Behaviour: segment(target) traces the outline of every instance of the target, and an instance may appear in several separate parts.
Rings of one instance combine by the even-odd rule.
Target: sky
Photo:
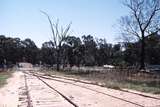
[[[121,16],[123,16],[127,14],[127,10],[122,4],[122,0],[0,0],[0,35],[4,35],[8,37],[18,37],[21,39],[30,38],[35,42],[38,47],[41,47],[42,43],[43,43],[50,40],[52,35],[48,20],[46,16],[40,12],[41,10],[47,12],[51,18],[54,23],[58,18],[61,25],[65,27],[70,23],[72,23],[70,31],[70,35],[73,36],[80,37],[84,35],[89,35],[89,34],[95,37],[96,38],[104,38],[106,39],[108,43],[115,43],[117,42],[116,38],[119,36],[117,30],[118,20],[119,20]]]

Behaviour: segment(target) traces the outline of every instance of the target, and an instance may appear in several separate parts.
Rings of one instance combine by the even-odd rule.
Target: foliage
[[[60,65],[64,65],[62,66],[65,67],[68,65],[73,66],[102,66],[106,64],[111,65],[119,66],[132,65],[139,65],[140,50],[140,46],[141,42],[139,41],[133,43],[125,42],[122,44],[111,44],[107,43],[105,39],[95,39],[90,35],[86,36],[84,35],[81,40],[79,37],[72,36],[68,36],[65,40],[61,48],[60,61]],[[43,43],[41,48],[38,48],[34,42],[30,39],[21,40],[18,38],[4,37],[6,36],[2,35],[0,37],[0,65],[5,64],[11,65],[12,64],[16,64],[16,63],[25,61],[29,62],[33,64],[40,64],[50,65],[52,66],[57,63],[57,51],[52,41],[46,42]],[[146,55],[145,63],[148,64],[160,64],[160,35],[156,34],[145,37],[145,41],[146,45],[145,49]]]

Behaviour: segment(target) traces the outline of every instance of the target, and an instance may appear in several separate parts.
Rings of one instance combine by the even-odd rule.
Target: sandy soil
[[[18,103],[18,97],[19,99],[18,92],[20,77],[21,73],[19,72],[15,72],[12,77],[7,80],[8,85],[7,83],[3,88],[0,89],[0,107],[17,107]]]
[[[41,78],[51,86],[60,92],[73,102],[80,107],[160,107],[160,97],[159,95],[145,94],[154,97],[158,98],[157,99],[149,98],[135,94],[106,88],[94,85],[87,84],[61,78],[57,78],[47,79]],[[0,89],[0,107],[27,107],[28,103],[28,95],[31,101],[32,102],[30,102],[33,107],[73,107],[73,105],[71,104],[59,94],[57,92],[50,88],[41,81],[36,77],[28,74],[23,73],[23,69],[22,72],[18,71],[14,73],[12,78],[8,79],[8,84],[4,86],[4,87]],[[25,76],[27,85],[28,88],[26,88],[25,83]],[[28,90],[28,94],[26,93]]]

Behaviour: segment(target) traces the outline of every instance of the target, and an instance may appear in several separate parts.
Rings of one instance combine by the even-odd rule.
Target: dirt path
[[[0,107],[17,107],[18,103],[19,95],[18,97],[19,85],[20,87],[19,82],[21,79],[20,77],[22,73],[18,72],[15,72],[12,77],[7,80],[8,85],[7,83],[3,88],[0,89]]]
[[[26,71],[22,70],[22,72],[15,72],[13,76],[13,77],[8,80],[8,83],[4,88],[0,89],[0,107],[32,107],[160,107],[160,98],[159,96],[151,95],[150,93],[151,99],[150,97],[146,97],[136,94],[110,89],[98,86],[74,81],[69,79],[69,80],[61,78],[53,78],[46,76],[44,77],[46,78],[34,76],[30,74],[26,74],[25,72],[29,73],[29,71],[25,70]]]

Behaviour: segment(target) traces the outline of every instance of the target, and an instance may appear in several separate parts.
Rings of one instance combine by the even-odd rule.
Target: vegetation
[[[121,69],[118,68],[110,70],[105,68],[103,72],[99,72],[91,71],[93,72],[79,71],[74,71],[70,70],[69,72],[64,71],[66,72],[60,71],[62,72],[58,72],[54,70],[48,69],[44,69],[40,71],[46,74],[44,75],[54,75],[64,77],[65,75],[65,77],[78,79],[82,81],[87,80],[91,81],[94,84],[109,88],[115,89],[118,90],[126,91],[126,89],[136,90],[138,91],[150,93],[156,94],[160,94],[160,75],[155,74],[151,74],[142,72],[137,74],[135,69]]]
[[[0,87],[1,87],[5,84],[6,84],[8,78],[11,77],[11,72],[2,72],[1,70],[0,75]]]
[[[59,71],[60,67],[60,63],[61,59],[60,54],[62,51],[62,46],[65,41],[65,39],[69,36],[68,33],[70,28],[70,24],[64,29],[61,25],[61,29],[59,28],[59,24],[58,19],[56,23],[53,23],[51,19],[48,14],[42,11],[41,12],[45,15],[46,15],[50,24],[50,26],[52,33],[52,38],[53,38],[52,42],[51,42],[56,51],[56,55],[57,61],[56,60],[57,67],[57,71]]]
[[[31,39],[26,39],[22,41],[18,38],[4,37],[6,36],[2,35],[0,37],[0,65],[3,64],[5,64],[10,65],[18,63],[16,62],[27,61],[34,64],[39,62],[37,62],[38,57],[37,55],[39,51],[39,50],[35,44]]]
[[[127,16],[123,16],[120,20],[120,24],[121,34],[123,41],[115,44],[111,44],[106,42],[108,40],[101,38],[95,38],[91,35],[83,35],[79,38],[78,35],[69,35],[71,24],[69,24],[66,28],[59,26],[59,21],[53,22],[48,14],[42,11],[42,12],[48,19],[50,26],[52,34],[52,40],[44,42],[41,48],[38,48],[35,43],[31,39],[27,38],[24,40],[17,38],[8,37],[4,35],[0,35],[0,68],[8,66],[9,67],[20,62],[28,62],[34,64],[34,65],[41,64],[48,67],[53,67],[56,65],[57,72],[61,69],[65,70],[65,68],[75,68],[72,66],[77,66],[78,68],[87,66],[88,67],[108,65],[112,65],[120,69],[113,69],[104,73],[98,72],[88,72],[83,73],[78,71],[74,76],[79,76],[84,78],[98,81],[104,83],[107,87],[119,89],[124,88],[129,88],[147,92],[160,93],[160,85],[159,81],[160,78],[158,73],[154,74],[146,74],[147,72],[140,74],[139,70],[133,71],[130,69],[125,70],[120,68],[126,68],[135,65],[139,65],[135,67],[145,70],[146,65],[160,65],[160,27],[160,0],[125,0],[124,5],[129,9],[129,13]],[[5,83],[6,80],[9,76],[7,72],[2,72],[0,75],[0,86]],[[72,73],[70,69],[68,73]]]
[[[80,39],[77,35],[73,36],[69,35],[70,23],[65,29],[63,26],[59,26],[59,21],[53,22],[48,14],[42,11],[41,11],[48,19],[52,33],[51,38],[52,36],[52,41],[47,41],[43,43],[41,48],[38,48],[32,40],[28,38],[24,40],[21,40],[18,38],[5,37],[4,35],[0,35],[0,66],[4,65],[10,65],[25,61],[29,62],[33,64],[41,64],[50,66],[57,65],[57,70],[59,70],[60,66],[64,67],[68,66],[72,67],[73,66],[102,66],[106,64],[111,65],[119,66],[123,66],[140,65],[140,69],[145,69],[145,65],[155,64],[160,64],[160,60],[158,60],[160,57],[158,53],[160,52],[160,37],[159,33],[160,28],[159,27],[160,23],[159,19],[160,13],[160,0],[125,0],[124,4],[129,10],[129,14],[121,18],[120,23],[121,28],[121,32],[123,39],[123,43],[112,44],[106,43],[106,39],[100,38],[96,39],[91,35],[83,35]]]
[[[140,43],[141,46],[140,47],[141,51],[140,49],[140,69],[145,69],[145,49],[146,45],[145,38],[148,36],[154,35],[159,31],[160,31],[159,25],[160,23],[159,19],[160,13],[160,1],[158,0],[125,0],[125,1],[124,5],[127,6],[130,12],[129,15],[121,18],[121,23],[122,35],[126,37],[127,36],[133,36],[137,38]],[[134,40],[133,37],[130,39]]]
[[[105,64],[119,66],[125,66],[138,65],[139,63],[140,51],[140,47],[141,41],[133,42],[135,43],[130,43],[126,42],[122,44],[108,44],[105,39],[94,39],[93,36],[89,35],[88,36],[84,35],[81,40],[79,37],[72,36],[68,36],[63,44],[61,48],[61,53],[59,54],[60,60],[60,64],[64,67],[68,65],[73,66],[101,66]],[[17,38],[6,37],[2,35],[0,37],[0,65],[6,63],[7,65],[16,64],[16,63],[25,61],[29,62],[33,64],[41,64],[53,66],[55,64],[57,64],[57,51],[55,47],[53,46],[53,42],[51,41],[43,43],[42,47],[40,48],[37,47],[34,42],[30,39],[21,40]],[[156,34],[152,35],[145,38],[145,43],[147,44],[145,48],[146,55],[145,63],[148,64],[160,64],[160,60],[158,60],[160,57],[159,53],[160,47],[160,35]]]

